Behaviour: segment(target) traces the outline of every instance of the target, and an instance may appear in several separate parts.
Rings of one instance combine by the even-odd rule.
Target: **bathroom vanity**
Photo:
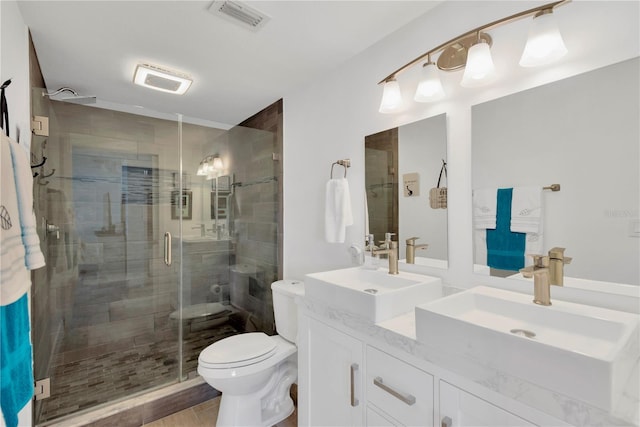
[[[299,425],[442,426],[487,426],[638,425],[639,396],[638,391],[638,315],[559,301],[554,316],[585,315],[577,319],[561,318],[574,325],[608,316],[606,323],[620,326],[610,343],[600,343],[607,355],[592,355],[594,360],[578,361],[571,358],[582,351],[563,351],[564,340],[551,344],[551,352],[536,360],[535,356],[541,348],[549,352],[548,339],[552,339],[533,321],[529,322],[539,333],[538,342],[533,343],[531,337],[515,335],[502,336],[479,318],[470,317],[469,330],[455,328],[446,320],[425,317],[424,312],[464,317],[483,313],[483,307],[476,300],[482,297],[499,299],[504,307],[495,309],[502,317],[524,319],[529,307],[517,306],[525,295],[493,288],[480,287],[462,291],[442,285],[437,278],[402,272],[398,276],[407,282],[407,287],[417,286],[412,281],[438,290],[418,295],[413,288],[414,310],[390,314],[375,322],[363,309],[357,290],[367,278],[351,269],[307,275],[306,285],[316,289],[305,296],[300,310],[299,361]],[[347,272],[355,286],[343,285],[354,292],[349,301],[353,308],[331,303],[337,293],[330,286],[325,294],[323,280],[330,282],[342,272]],[[531,302],[534,318],[540,318],[539,307]],[[384,282],[386,270],[379,269],[380,281]],[[585,331],[584,340],[596,339]],[[590,330],[599,330],[601,326],[591,325]],[[456,314],[449,313],[450,307],[456,307]],[[566,375],[554,363],[566,369]],[[549,367],[549,375],[545,375],[544,367]],[[541,345],[540,349],[526,345]]]

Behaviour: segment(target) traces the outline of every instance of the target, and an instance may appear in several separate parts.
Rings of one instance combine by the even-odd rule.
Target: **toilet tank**
[[[290,342],[295,343],[297,338],[298,322],[298,312],[296,300],[300,298],[304,297],[304,282],[296,280],[280,280],[271,284],[272,291],[274,312],[277,333]]]

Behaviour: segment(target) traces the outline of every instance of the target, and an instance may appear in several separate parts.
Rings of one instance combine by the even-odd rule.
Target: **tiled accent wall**
[[[238,166],[234,171],[236,182],[252,183],[264,180],[268,182],[234,188],[236,201],[239,207],[235,221],[235,230],[237,234],[236,263],[254,266],[262,272],[260,276],[262,282],[256,296],[257,309],[261,318],[257,327],[267,333],[275,333],[275,329],[270,284],[282,277],[282,149],[283,100],[279,100],[242,123],[230,131],[230,155]],[[245,128],[261,130],[266,132],[245,132]],[[243,143],[233,144],[236,138]],[[270,182],[267,178],[276,178]]]

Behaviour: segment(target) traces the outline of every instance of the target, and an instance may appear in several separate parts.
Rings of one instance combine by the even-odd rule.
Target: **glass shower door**
[[[181,124],[179,116],[156,118],[49,100],[42,96],[42,89],[36,88],[32,93],[34,114],[49,117],[49,135],[34,136],[31,149],[33,163],[46,162],[34,171],[34,197],[42,248],[48,265],[34,273],[32,305],[35,379],[50,378],[51,397],[35,402],[35,423],[42,423],[178,381],[181,362],[179,321],[171,314],[180,310],[180,275],[181,249],[179,238],[169,243],[168,235],[179,236],[187,209],[181,177]]]

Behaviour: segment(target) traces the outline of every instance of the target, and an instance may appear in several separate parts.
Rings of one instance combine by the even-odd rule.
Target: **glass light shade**
[[[558,28],[554,17],[551,11],[546,12],[542,14],[535,16],[531,24],[526,45],[519,63],[523,67],[534,67],[548,64],[557,60],[564,56],[568,52]]]
[[[204,176],[207,174],[204,169],[204,166],[203,161],[201,161],[198,167],[196,175],[199,176]]]
[[[433,62],[429,62],[424,65],[422,71],[422,77],[415,94],[414,100],[418,102],[433,102],[443,98],[445,95],[441,81],[438,74],[438,70],[436,66]]]
[[[492,59],[489,45],[486,42],[482,41],[469,47],[464,74],[461,83],[462,87],[476,87],[485,85],[491,82],[495,76],[495,67]]]
[[[380,113],[391,113],[399,111],[402,105],[402,99],[400,89],[398,82],[394,79],[385,82],[383,89],[383,94],[379,110]]]
[[[224,168],[223,165],[222,159],[219,157],[214,157],[213,159],[212,168],[215,170],[221,170]]]

